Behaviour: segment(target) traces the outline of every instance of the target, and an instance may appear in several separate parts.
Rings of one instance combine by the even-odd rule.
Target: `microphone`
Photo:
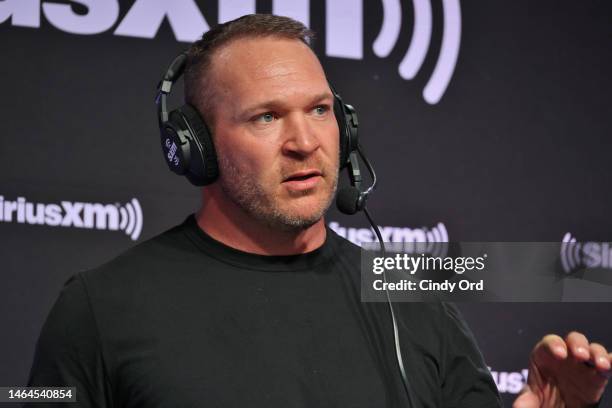
[[[348,186],[340,189],[337,194],[336,201],[337,208],[343,213],[348,215],[352,215],[363,209],[363,205],[365,202],[363,194],[354,186]]]

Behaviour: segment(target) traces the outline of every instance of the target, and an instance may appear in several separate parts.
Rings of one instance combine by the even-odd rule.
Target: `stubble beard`
[[[332,177],[332,188],[328,191],[328,195],[320,200],[318,208],[307,216],[301,216],[280,207],[278,200],[271,196],[259,182],[247,172],[237,167],[231,159],[224,157],[219,157],[219,163],[220,177],[219,181],[221,189],[230,200],[250,216],[271,228],[290,232],[304,230],[318,222],[324,215],[331,205],[337,189],[338,175],[337,167],[326,172],[326,177]],[[304,195],[311,193],[305,190]]]

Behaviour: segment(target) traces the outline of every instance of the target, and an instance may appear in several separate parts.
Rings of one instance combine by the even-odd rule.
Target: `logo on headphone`
[[[25,197],[19,197],[14,201],[5,200],[3,196],[0,196],[0,222],[15,222],[21,224],[54,226],[116,231],[122,231],[133,240],[137,240],[141,234],[143,223],[143,213],[139,201],[135,198],[121,206],[119,203],[113,204],[93,203],[62,201],[58,204],[52,203],[37,203],[28,201]]]
[[[166,138],[165,143],[165,145],[168,150],[167,155],[167,159],[169,163],[173,163],[175,166],[179,166],[180,161],[179,160],[178,156],[176,155],[177,147],[175,143],[171,142],[169,138]]]
[[[561,263],[564,271],[568,274],[576,270],[584,268],[595,268],[599,267],[608,268],[612,268],[612,249],[610,243],[594,242],[589,242],[579,243],[569,232],[564,235],[561,246],[560,253]]]

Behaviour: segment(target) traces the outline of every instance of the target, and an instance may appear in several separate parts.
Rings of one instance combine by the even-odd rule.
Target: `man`
[[[334,98],[318,60],[307,44],[311,33],[299,23],[283,17],[253,14],[225,24],[206,33],[190,50],[186,78],[186,97],[210,127],[219,167],[219,179],[204,188],[202,208],[182,224],[138,246],[100,268],[76,275],[67,283],[42,330],[29,385],[76,385],[78,402],[84,407],[265,406],[302,407],[325,406],[375,407],[416,406],[488,407],[501,405],[496,389],[472,336],[456,309],[450,304],[397,304],[401,348],[408,379],[408,393],[404,388],[396,363],[391,321],[385,304],[359,302],[359,249],[326,228],[323,216],[335,195],[339,164],[339,129],[333,113]],[[587,406],[598,401],[607,382],[602,374],[611,367],[607,351],[601,345],[589,344],[583,335],[574,332],[565,339],[547,335],[535,348],[530,363],[529,387],[518,400],[516,406]]]

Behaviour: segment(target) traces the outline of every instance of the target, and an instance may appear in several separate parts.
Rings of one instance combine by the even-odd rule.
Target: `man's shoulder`
[[[158,274],[165,271],[170,273],[169,269],[188,260],[199,252],[188,234],[188,226],[186,221],[134,246],[107,262],[89,270],[83,271],[78,274],[86,284],[101,284],[126,286],[140,280],[146,275]]]

